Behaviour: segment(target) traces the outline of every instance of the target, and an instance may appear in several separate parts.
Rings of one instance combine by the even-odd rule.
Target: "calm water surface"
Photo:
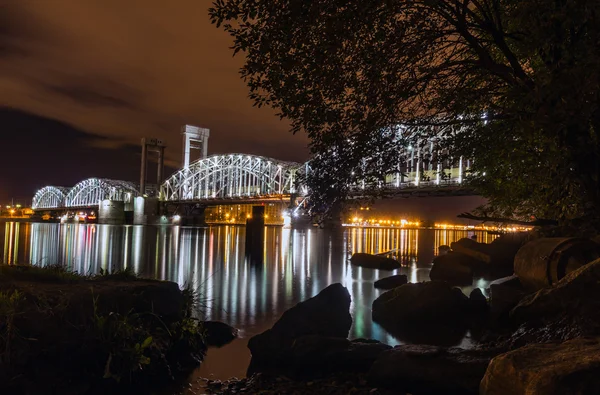
[[[340,282],[348,288],[352,296],[351,312],[353,317],[351,337],[374,338],[392,345],[402,343],[371,320],[371,304],[382,292],[374,288],[373,283],[380,278],[395,274],[406,274],[411,282],[427,281],[432,260],[441,245],[476,234],[480,241],[490,242],[494,237],[483,232],[419,229],[348,228],[338,231],[311,229],[284,229],[280,227],[265,227],[264,264],[256,266],[246,263],[244,255],[245,227],[223,226],[204,228],[185,227],[123,226],[79,224],[14,223],[0,223],[0,248],[3,263],[35,264],[42,266],[59,263],[81,273],[94,274],[100,271],[130,268],[144,277],[175,281],[181,286],[192,284],[198,288],[206,305],[207,319],[224,321],[240,329],[243,337],[222,348],[210,350],[206,360],[196,374],[200,376],[213,376],[217,378],[243,377],[251,356],[246,346],[248,338],[269,328],[285,310],[299,302],[315,295],[329,284]],[[402,268],[391,272],[352,267],[348,260],[354,252],[380,253],[390,251],[403,264]],[[483,279],[476,279],[472,286],[485,288],[487,284]],[[470,342],[468,335],[458,343],[467,346]]]

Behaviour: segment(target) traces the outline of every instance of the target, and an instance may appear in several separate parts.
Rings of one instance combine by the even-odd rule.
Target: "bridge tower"
[[[142,151],[141,162],[140,185],[140,195],[145,195],[146,193],[147,160],[148,152],[153,151],[158,153],[157,182],[157,188],[159,189],[163,180],[164,166],[164,156],[165,146],[162,140],[149,138],[142,138],[141,143]]]
[[[210,129],[202,128],[190,125],[186,125],[182,127],[183,145],[182,167],[187,168],[190,163],[190,156],[191,150],[195,149],[200,150],[200,158],[202,159],[207,157],[208,153],[208,139],[210,135]]]

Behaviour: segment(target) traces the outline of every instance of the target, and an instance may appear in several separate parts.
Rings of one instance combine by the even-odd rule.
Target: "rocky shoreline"
[[[434,262],[438,275],[432,269],[432,282],[407,285],[402,277],[389,280],[400,284],[383,293],[373,304],[373,319],[394,335],[410,344],[392,347],[371,339],[347,339],[353,318],[349,314],[350,294],[341,284],[332,284],[316,296],[298,304],[284,313],[272,328],[250,339],[248,343],[252,356],[247,378],[224,381],[205,380],[189,393],[224,393],[411,394],[480,394],[485,395],[516,394],[531,395],[600,393],[600,250],[600,245],[581,239],[533,239],[527,235],[511,235],[509,239],[500,239],[488,246],[464,238]],[[452,285],[468,282],[465,273],[484,273],[489,279],[509,275],[492,282],[489,302],[477,288],[468,297]],[[445,346],[428,335],[431,330],[448,335],[448,344],[452,344],[468,330],[477,334],[478,344],[472,349]],[[393,265],[386,258],[357,256],[352,263],[374,268],[381,262],[381,270],[389,270]],[[538,276],[552,276],[545,287],[531,287],[531,278]],[[539,265],[551,267],[552,273],[540,269]],[[522,267],[509,271],[519,260]],[[442,273],[445,280],[433,279]]]

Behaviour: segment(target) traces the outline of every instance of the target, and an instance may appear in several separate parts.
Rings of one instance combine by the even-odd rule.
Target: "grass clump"
[[[0,292],[0,363],[4,363],[9,364],[15,351],[14,350],[15,343],[19,340],[18,333],[18,329],[15,323],[15,319],[20,313],[20,306],[23,301],[23,294],[17,290]]]
[[[23,265],[0,265],[0,277],[2,277],[6,280],[14,279],[15,280],[26,280],[40,282],[74,282],[83,280],[86,277],[61,265],[57,264],[53,264],[45,266]]]

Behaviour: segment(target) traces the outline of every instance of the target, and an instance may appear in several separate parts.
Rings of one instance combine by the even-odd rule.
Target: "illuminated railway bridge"
[[[139,184],[126,181],[92,178],[82,181],[70,188],[55,186],[47,186],[37,191],[33,199],[32,208],[39,213],[57,213],[63,216],[70,212],[79,211],[90,212],[97,209],[99,222],[112,223],[124,223],[130,215],[132,223],[170,223],[182,218],[197,218],[204,223],[206,207],[263,204],[282,208],[295,208],[308,194],[307,188],[300,182],[302,175],[311,171],[309,162],[303,164],[247,154],[225,154],[206,156],[208,130],[185,125],[183,129],[184,147],[183,167],[153,188],[146,185],[146,157],[149,150],[159,152],[158,179],[162,180],[162,162],[165,149],[160,140],[142,139],[142,176]],[[420,195],[465,194],[470,192],[462,187],[463,176],[470,163],[460,158],[444,163],[434,161],[434,143],[427,144],[427,149],[408,147],[398,154],[398,171],[389,175],[374,187],[392,195]],[[359,181],[353,185],[353,195],[359,198],[365,189],[373,188],[372,184]],[[201,158],[193,162],[188,161],[190,150],[195,148],[203,151]],[[240,221],[239,215],[244,219],[246,209],[239,214],[234,221]],[[220,208],[218,213],[210,213],[213,217],[224,211]]]

